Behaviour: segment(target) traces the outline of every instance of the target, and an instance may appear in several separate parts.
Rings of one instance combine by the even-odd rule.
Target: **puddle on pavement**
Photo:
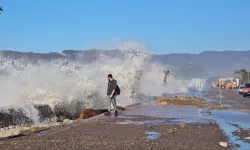
[[[213,112],[212,119],[216,120],[216,121],[220,127],[225,133],[226,135],[230,140],[232,142],[235,144],[239,144],[241,146],[237,149],[242,150],[250,149],[250,144],[246,142],[241,140],[236,136],[234,136],[232,132],[233,132],[239,129],[240,126],[240,128],[244,128],[249,129],[250,127],[250,114],[245,112],[240,112],[233,110],[225,110],[221,111],[218,110],[214,111]],[[231,124],[235,124],[239,126],[239,127],[237,127]]]
[[[165,124],[169,123],[169,120],[163,119],[159,119],[155,120],[149,120],[137,121],[127,120],[119,122],[116,122],[116,124],[127,124],[142,125],[156,125]],[[172,121],[171,123],[173,123]]]
[[[231,142],[234,144],[238,144],[241,146],[237,149],[241,150],[250,149],[250,144],[243,141],[239,139],[231,133],[233,132],[238,129],[238,128],[232,125],[232,124],[236,124],[240,126],[238,127],[245,128],[250,128],[250,114],[245,112],[240,112],[233,110],[214,110],[194,108],[178,107],[169,106],[149,105],[136,105],[128,111],[124,112],[123,116],[124,115],[149,116],[147,117],[158,118],[162,118],[162,121],[161,119],[157,120],[153,119],[151,121],[155,123],[155,125],[159,124],[174,123],[208,123],[212,121],[216,121],[216,122],[224,132],[227,137],[229,138],[229,142]],[[126,123],[135,124],[145,124],[150,123],[150,119],[143,121],[136,121],[124,122],[126,125]],[[178,118],[173,121],[171,120],[169,121],[170,118]],[[122,124],[122,122],[118,123]]]
[[[123,115],[134,116],[132,115],[141,116],[146,116],[159,118],[170,119],[174,118],[178,118],[177,120],[173,120],[177,123],[190,123],[205,122],[209,122],[209,119],[202,114],[206,114],[207,111],[208,113],[208,109],[207,109],[187,108],[183,107],[165,106],[153,105],[136,105],[138,106],[134,106],[132,110],[131,108],[130,110],[123,113]],[[173,122],[167,121],[171,123]]]
[[[156,140],[160,137],[160,133],[153,131],[146,131],[145,133],[147,134],[147,138],[151,140]]]

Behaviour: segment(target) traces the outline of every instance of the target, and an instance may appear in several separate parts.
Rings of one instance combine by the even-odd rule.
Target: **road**
[[[230,108],[243,109],[250,110],[250,97],[243,97],[243,96],[239,94],[237,90],[232,90],[222,89],[221,92],[222,98],[222,102],[223,106],[230,107]],[[220,95],[219,90],[219,88],[211,88],[206,91],[205,90],[205,95],[210,98],[216,100],[216,103],[219,104]]]

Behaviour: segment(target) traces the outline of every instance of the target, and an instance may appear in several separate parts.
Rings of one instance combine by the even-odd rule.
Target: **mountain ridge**
[[[198,54],[185,53],[159,54],[150,54],[152,58],[151,59],[152,62],[159,63],[167,66],[181,77],[185,78],[198,77],[208,78],[214,76],[232,76],[234,71],[243,68],[250,70],[250,50],[244,51],[236,51],[228,50],[226,51],[205,51]],[[98,59],[101,54],[107,55],[111,57],[123,57],[123,52],[117,49],[107,50],[96,49],[80,50],[68,50],[64,50],[61,52],[39,53],[29,52],[22,52],[10,50],[1,50],[0,53],[1,56],[8,57],[15,59],[25,58],[36,61],[40,59],[45,60],[49,60],[61,58],[66,58],[72,60],[78,60],[86,62],[93,62]]]

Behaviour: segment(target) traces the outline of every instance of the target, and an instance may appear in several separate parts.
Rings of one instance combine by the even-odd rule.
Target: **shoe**
[[[118,115],[118,113],[119,112],[115,111],[115,117],[119,116]]]
[[[103,114],[106,116],[111,116],[111,112],[108,111]]]

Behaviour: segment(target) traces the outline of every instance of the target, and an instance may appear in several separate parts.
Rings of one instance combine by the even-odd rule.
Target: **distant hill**
[[[207,51],[197,54],[170,54],[158,55],[152,54],[152,62],[156,62],[165,65],[177,73],[175,74],[179,77],[189,78],[194,77],[200,77],[207,78],[217,76],[232,76],[234,71],[238,69],[245,68],[250,70],[250,51]],[[23,52],[11,51],[7,50],[3,51],[0,51],[0,55],[5,57],[9,57],[15,59],[24,58],[29,60],[33,62],[40,60],[51,60],[61,58],[72,60],[78,60],[84,62],[94,62],[101,55],[106,55],[114,57],[118,57],[123,58],[124,54],[118,50],[98,50],[95,49],[91,50],[86,50],[82,51],[76,50],[65,50],[60,53],[53,52],[51,53],[43,53]]]
[[[250,51],[207,51],[197,54],[175,54],[157,55],[153,55],[152,61],[170,65],[177,67],[177,69],[176,69],[180,75],[180,76],[189,77],[203,77],[224,76],[232,76],[234,71],[241,68],[246,68],[250,70]]]

